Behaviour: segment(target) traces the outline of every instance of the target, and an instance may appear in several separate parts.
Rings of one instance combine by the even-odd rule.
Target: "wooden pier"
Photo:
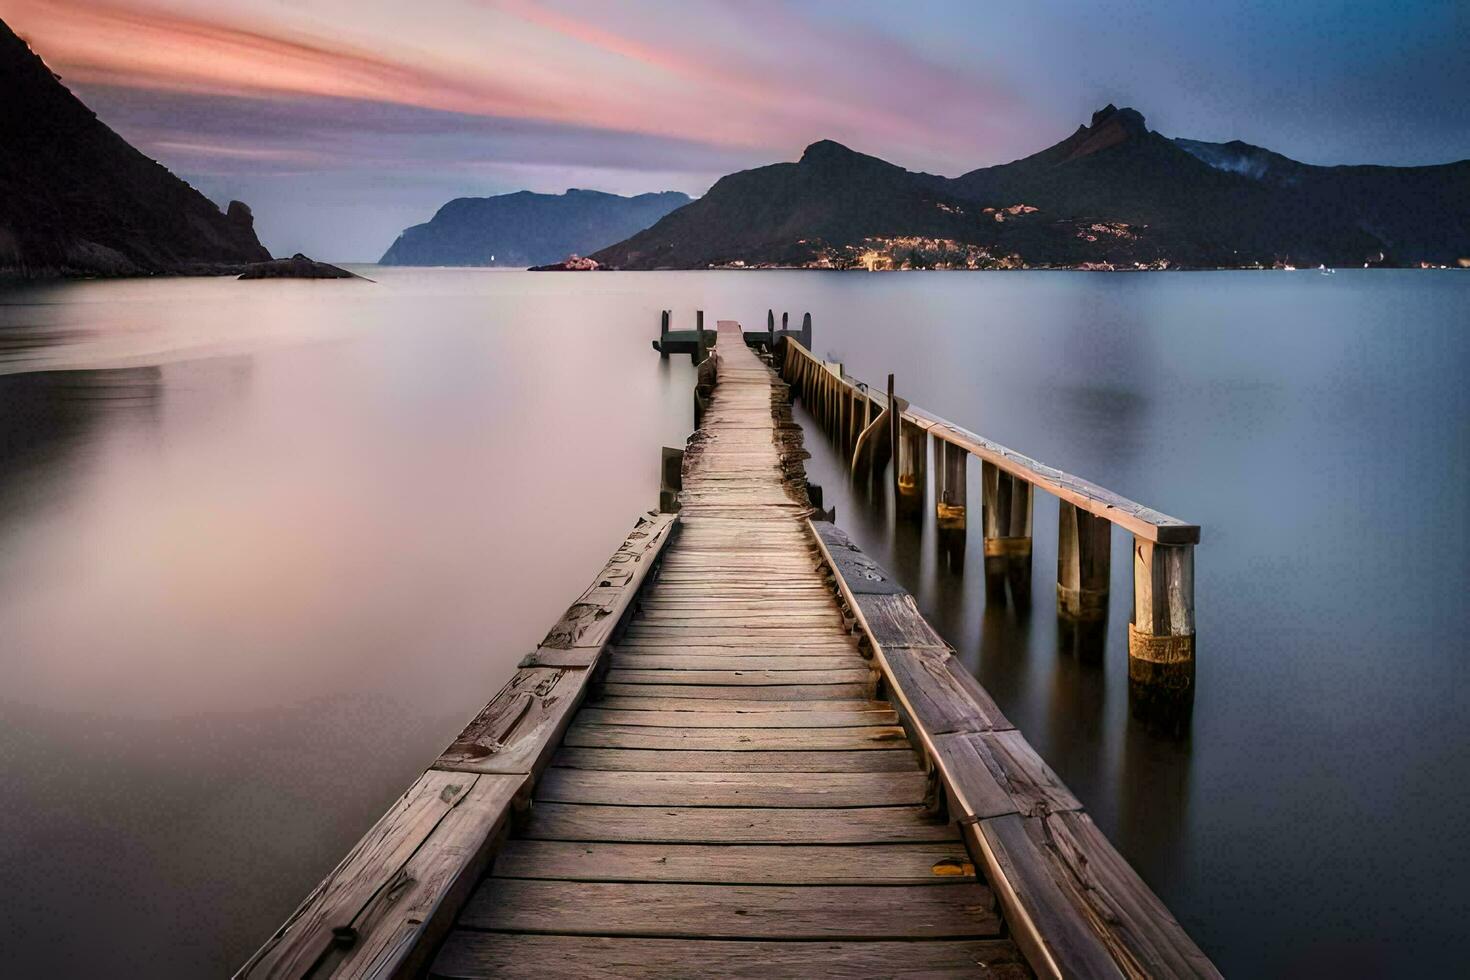
[[[684,454],[676,514],[649,514],[493,700],[239,972],[237,977],[1024,977],[1217,976],[1211,964],[919,614],[911,597],[830,523],[811,520],[800,428],[792,422],[788,386],[746,343],[738,324],[721,321],[699,427]]]

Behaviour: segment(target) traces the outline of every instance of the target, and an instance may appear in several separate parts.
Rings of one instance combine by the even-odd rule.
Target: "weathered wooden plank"
[[[702,712],[649,710],[645,709],[630,710],[586,707],[577,716],[578,724],[682,728],[830,728],[898,725],[898,717],[891,707],[869,710],[822,710],[814,708],[799,711],[761,712],[710,711]]]
[[[1084,812],[1065,812],[1024,820],[1025,832],[1038,851],[1045,855],[1061,888],[1089,920],[1125,974],[1137,978],[1168,976],[1218,978],[1219,972],[1127,862],[1116,851]],[[1013,837],[1010,825],[997,836]]]
[[[706,698],[714,700],[764,700],[795,701],[866,698],[871,697],[871,684],[865,683],[799,684],[763,686],[701,685],[679,685],[632,683],[606,683],[602,689],[606,695],[621,696],[685,698]]]
[[[427,950],[449,924],[456,907],[487,861],[489,849],[526,777],[435,772],[425,772],[297,909],[289,919],[235,975],[240,979],[303,977],[331,952],[353,965],[343,975],[368,975],[377,966],[385,976]]]
[[[781,711],[874,711],[891,710],[892,706],[888,701],[868,699],[825,699],[809,703],[805,701],[794,702],[746,699],[725,699],[723,703],[713,704],[706,698],[650,697],[605,695],[588,702],[588,706],[629,711],[692,712],[722,711],[743,713]]]
[[[498,877],[592,881],[771,884],[880,884],[941,885],[974,880],[974,867],[961,842],[864,845],[685,845],[510,840],[498,851],[494,871]]]
[[[809,809],[662,807],[632,807],[546,803],[534,804],[520,836],[527,839],[669,843],[718,843],[833,844],[953,841],[958,835],[953,825],[934,819],[924,807],[817,808]]]
[[[1014,944],[1003,940],[932,940],[920,943],[895,941],[881,942],[683,940],[489,933],[458,930],[451,935],[434,966],[433,976],[445,980],[475,980],[492,977],[504,980],[544,980],[563,977],[584,980],[642,980],[649,977],[676,977],[698,980],[745,978],[749,980],[808,980],[816,976],[857,980],[879,977],[897,980],[932,980],[937,977],[970,976],[985,980],[1020,980],[1031,975]]]
[[[862,594],[857,597],[857,605],[874,642],[886,649],[899,646],[938,647],[945,646],[944,641],[924,619],[911,595],[904,594]]]
[[[577,882],[491,878],[472,896],[459,921],[466,927],[508,931],[552,932],[557,934],[746,939],[978,938],[998,935],[1001,926],[990,891],[980,884],[956,884],[949,887],[821,885],[805,886],[763,886],[606,882]]]
[[[573,724],[566,732],[564,745],[586,747],[739,751],[797,749],[808,750],[889,748],[907,741],[903,729],[895,726],[876,726],[837,728],[721,728],[699,729]]]
[[[979,684],[945,648],[896,647],[890,650],[880,650],[879,656],[888,673],[902,708],[929,734],[934,735],[957,731],[982,731],[1008,729],[1013,727]]]
[[[809,654],[804,656],[771,654],[765,652],[733,655],[686,655],[682,653],[654,654],[620,653],[613,661],[619,669],[662,670],[718,669],[723,670],[767,670],[776,671],[794,669],[814,670],[869,669],[865,660],[854,651],[843,654]]]
[[[433,764],[436,769],[491,773],[534,773],[544,766],[586,690],[589,674],[585,669],[550,667],[522,667]]]
[[[536,786],[536,801],[633,806],[775,807],[786,808],[887,806],[924,803],[927,777],[920,772],[888,773],[783,773],[639,772],[549,768]]]
[[[868,667],[812,670],[627,670],[614,667],[608,671],[607,683],[658,685],[687,685],[755,687],[773,685],[812,684],[867,684],[872,676]]]
[[[600,647],[606,642],[618,620],[669,538],[675,517],[672,513],[644,517],[606,564],[593,583],[548,633],[541,646],[549,648]]]
[[[564,747],[553,757],[553,765],[566,768],[636,771],[767,772],[903,772],[919,770],[918,756],[906,744],[887,751],[856,750],[682,751]]]

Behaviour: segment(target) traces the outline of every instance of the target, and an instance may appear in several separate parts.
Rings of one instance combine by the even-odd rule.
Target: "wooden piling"
[[[1032,554],[1032,508],[1033,490],[1032,485],[986,461],[982,465],[984,559],[987,588],[992,597],[1003,597],[1008,582],[1013,601],[1019,606],[1029,603]]]
[[[936,525],[941,532],[963,534],[966,529],[967,464],[968,454],[963,448],[942,440],[936,440],[936,486],[935,493]]]
[[[704,311],[699,309],[696,313],[696,330],[698,347],[698,351],[696,364],[702,364],[708,356],[708,340],[704,327]]]
[[[1079,509],[1067,501],[1059,501],[1057,612],[1060,617],[1075,622],[1097,622],[1106,618],[1110,575],[1111,526],[1108,521]]]
[[[773,310],[768,308],[768,346],[770,351],[774,353],[776,345],[776,335],[774,314]]]
[[[1192,689],[1195,665],[1195,632],[1193,544],[1162,544],[1135,537],[1133,548],[1134,600],[1129,632],[1129,682],[1145,687],[1181,691]]]
[[[892,473],[892,482],[895,495],[897,494],[898,474],[897,461],[898,457],[899,425],[901,415],[896,409],[894,374],[887,374],[886,392],[888,409],[887,428],[888,458],[894,462]]]
[[[667,310],[661,311],[660,326],[660,342],[659,347],[661,359],[667,360],[669,355],[666,346],[670,325],[670,321],[671,311]]]
[[[898,452],[895,463],[897,497],[896,501],[899,512],[916,517],[922,513],[925,491],[928,449],[926,431],[908,420],[900,420],[898,431]]]

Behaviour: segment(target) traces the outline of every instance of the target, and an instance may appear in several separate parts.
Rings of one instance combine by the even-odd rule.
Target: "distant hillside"
[[[1022,160],[973,171],[954,179],[914,173],[826,140],[810,145],[798,163],[763,167],[723,177],[703,198],[673,212],[652,227],[592,256],[604,264],[631,269],[757,266],[956,268],[1077,267],[1242,267],[1278,264],[1452,264],[1470,253],[1470,161],[1431,167],[1312,167],[1243,143],[1211,144],[1166,138],[1149,130],[1141,113],[1109,105],[1065,140]]]
[[[4,23],[0,21],[0,275],[120,274],[225,271],[271,257],[255,236],[250,208],[232,201],[227,214],[165,168],[143,155],[96,118]]]
[[[690,200],[687,195],[675,192],[652,193],[629,197],[571,188],[560,196],[522,191],[493,197],[456,199],[443,206],[429,222],[406,229],[382,257],[381,264],[407,266],[495,266],[524,267],[555,263],[574,253],[584,255],[640,231]]]

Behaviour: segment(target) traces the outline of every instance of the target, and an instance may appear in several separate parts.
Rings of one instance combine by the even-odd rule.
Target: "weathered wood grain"
[[[895,726],[876,726],[833,728],[661,728],[657,727],[573,724],[566,732],[564,745],[585,747],[736,751],[775,750],[884,749],[908,743],[903,729]]]
[[[518,669],[507,684],[441,755],[434,764],[434,768],[483,773],[535,773],[544,766],[586,690],[589,674],[586,669],[551,667],[525,667]]]
[[[867,698],[871,696],[871,683],[861,683],[792,684],[765,686],[738,686],[719,684],[689,685],[674,685],[651,683],[606,683],[602,690],[609,695],[646,697],[693,698],[753,700],[806,701],[810,700]]]
[[[899,980],[932,980],[937,977],[970,976],[985,980],[1020,980],[1031,975],[1014,944],[1003,940],[901,942],[879,942],[682,940],[490,933],[459,930],[452,935],[434,965],[433,976],[445,980],[577,978],[583,980],[645,980],[650,977],[676,977],[698,980],[745,978],[752,980],[806,980],[818,976],[842,980],[866,980],[877,977]]]
[[[922,773],[866,773],[812,772],[794,773],[635,772],[553,768],[546,771],[537,786],[536,801],[633,806],[748,807],[806,808],[820,806],[849,807],[916,805],[924,803],[927,780]]]
[[[897,716],[891,707],[872,710],[811,710],[772,712],[738,712],[724,711],[682,712],[651,710],[625,710],[600,707],[588,707],[579,712],[578,724],[677,728],[819,728],[893,726],[898,724]]]
[[[423,774],[235,976],[240,980],[305,977],[329,953],[343,959],[334,972],[344,976],[388,975],[428,949],[447,926],[464,894],[486,862],[491,844],[505,821],[513,799],[523,786],[526,777],[430,771]]]
[[[896,772],[919,771],[918,757],[909,746],[903,745],[887,751],[855,750],[782,750],[754,751],[688,750],[676,752],[657,750],[563,747],[552,759],[557,767],[632,771],[771,772]]]
[[[944,888],[917,886],[762,886],[605,882],[577,882],[490,878],[472,897],[460,919],[467,928],[583,935],[748,939],[755,938],[805,939],[958,938],[994,937],[1001,926],[990,890],[978,884],[958,884]]]
[[[632,807],[547,803],[534,804],[520,836],[527,839],[669,843],[729,843],[822,844],[886,843],[950,841],[958,838],[953,825],[934,819],[924,807],[814,808],[808,809],[666,807]]]
[[[549,632],[541,645],[548,648],[601,647],[610,637],[612,629],[628,606],[670,535],[675,517],[671,513],[644,517],[608,562],[593,583]]]
[[[755,687],[779,685],[818,684],[867,684],[872,676],[868,667],[818,670],[633,670],[614,667],[607,672],[607,683],[679,686],[683,685]]]
[[[882,884],[942,885],[975,880],[973,863],[961,842],[864,845],[686,845],[512,840],[502,847],[495,860],[495,874],[499,877],[585,881],[770,884]]]

